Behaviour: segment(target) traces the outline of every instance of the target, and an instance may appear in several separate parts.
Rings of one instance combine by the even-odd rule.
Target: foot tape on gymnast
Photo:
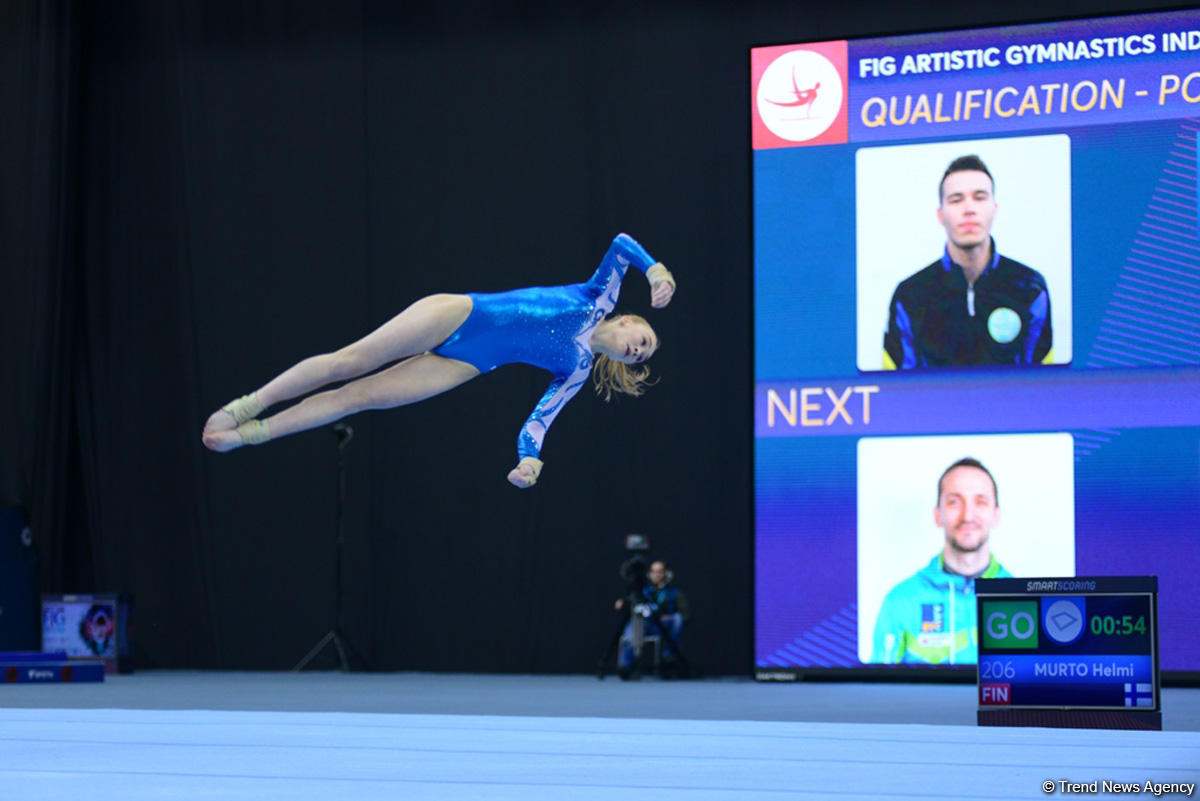
[[[237,427],[236,432],[241,439],[243,444],[248,445],[260,444],[269,441],[271,437],[269,424],[265,421],[251,420],[241,424]]]
[[[236,399],[221,408],[228,412],[238,426],[251,420],[264,410],[264,406],[258,400],[257,391]]]

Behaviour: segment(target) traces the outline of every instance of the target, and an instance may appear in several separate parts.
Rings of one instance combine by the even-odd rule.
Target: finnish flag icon
[[[1128,707],[1152,707],[1153,703],[1152,694],[1152,684],[1148,683],[1124,683],[1125,699],[1125,705]]]

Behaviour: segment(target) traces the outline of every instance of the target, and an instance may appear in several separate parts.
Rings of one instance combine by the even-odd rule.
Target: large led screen
[[[764,679],[810,668],[974,665],[977,655],[974,577],[1157,575],[1162,669],[1200,670],[1200,305],[1197,139],[1200,134],[1200,12],[1183,11],[910,36],[761,47],[751,51],[755,340],[755,662]]]

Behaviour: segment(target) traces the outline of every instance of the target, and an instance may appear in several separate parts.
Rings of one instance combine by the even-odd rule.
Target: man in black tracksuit
[[[951,163],[941,181],[938,220],[947,230],[947,243],[942,258],[901,282],[892,297],[884,343],[884,368],[889,369],[975,365],[1031,365],[1052,362],[1052,332],[1049,297],[1045,280],[1037,270],[998,254],[989,231],[997,208],[991,174],[977,156],[963,156]]]

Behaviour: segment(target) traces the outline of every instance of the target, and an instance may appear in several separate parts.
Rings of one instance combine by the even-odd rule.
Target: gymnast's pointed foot
[[[203,442],[206,447],[216,452],[226,452],[248,444],[259,444],[270,440],[270,428],[268,422],[256,420],[250,420],[239,425],[236,429],[216,431],[205,431],[202,437]]]
[[[266,407],[258,400],[257,391],[236,399],[212,414],[208,419],[204,430],[205,434],[235,430],[240,425],[256,417]]]
[[[236,428],[237,424],[233,416],[223,408],[213,413],[206,422],[204,429],[205,438],[210,434],[224,432],[231,432]]]
[[[224,430],[206,430],[202,436],[203,445],[214,452],[227,452],[244,444],[234,428]]]

